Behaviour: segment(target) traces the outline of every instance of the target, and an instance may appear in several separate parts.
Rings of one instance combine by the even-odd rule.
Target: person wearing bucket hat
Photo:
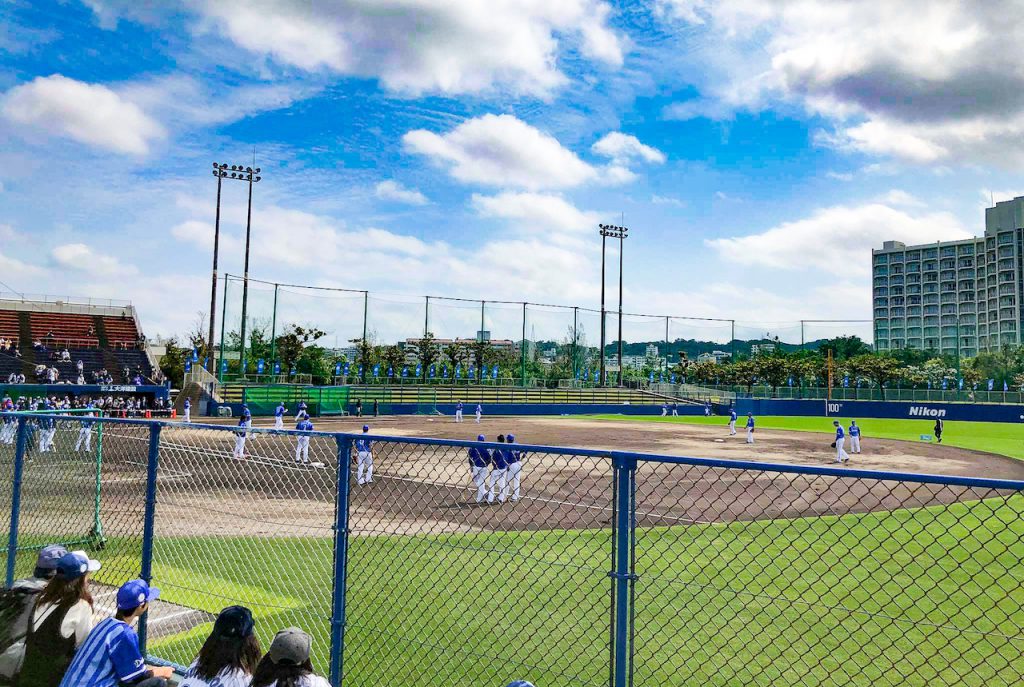
[[[85,640],[92,628],[93,600],[89,588],[89,574],[100,569],[100,562],[92,559],[83,551],[67,552],[56,561],[56,573],[36,599],[26,631],[24,657],[21,668],[14,678],[14,684],[35,687],[57,687],[71,662],[76,650]]]
[[[216,619],[211,633],[204,643],[195,662],[189,667],[179,687],[248,687],[262,655],[260,644],[255,635],[253,615],[248,608],[241,606],[231,606],[222,610]]]
[[[311,642],[310,636],[299,628],[290,627],[280,631],[276,634],[267,653],[260,662],[253,676],[251,687],[329,687],[328,681],[314,673],[310,660]]]
[[[79,649],[60,683],[60,687],[120,687],[124,685],[135,687],[166,687],[173,672],[173,668],[147,666],[138,644],[138,636],[132,626],[148,609],[151,602],[159,598],[159,589],[151,588],[144,580],[136,579],[123,584],[116,593],[117,612],[114,617],[105,619],[95,626]]]
[[[36,599],[57,572],[57,561],[68,552],[62,545],[49,545],[39,550],[33,576],[15,581],[8,590],[2,591],[5,618],[17,614],[11,622],[8,632],[0,633],[0,645],[7,647],[0,655],[0,685],[10,680],[20,668],[25,650],[25,638],[31,613]],[[8,616],[7,608],[11,609]]]

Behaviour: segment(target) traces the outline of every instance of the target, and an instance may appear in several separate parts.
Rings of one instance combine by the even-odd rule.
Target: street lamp
[[[245,368],[245,346],[248,280],[250,248],[252,193],[252,186],[261,180],[260,168],[247,167],[214,162],[212,173],[218,179],[213,265],[211,307],[209,336],[208,355],[212,356],[217,282],[221,193],[221,183],[223,179],[231,179],[248,182],[248,197],[245,254],[244,263],[243,292],[241,334],[240,369]]]
[[[600,224],[598,229],[602,239],[601,302],[601,339],[600,366],[601,384],[605,385],[605,355],[606,333],[605,310],[605,261],[606,241],[608,237],[620,239],[619,291],[618,330],[618,349],[617,353],[619,374],[619,386],[622,386],[623,378],[622,359],[623,355],[622,332],[623,298],[623,242],[628,233],[628,228],[620,226]]]

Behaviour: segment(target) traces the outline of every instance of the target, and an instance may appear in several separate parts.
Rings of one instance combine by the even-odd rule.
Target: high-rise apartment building
[[[872,250],[873,304],[875,348],[881,351],[908,348],[928,350],[968,357],[1019,343],[1024,316],[1021,306],[1024,286],[1024,196],[986,208],[984,236],[978,238],[912,246],[896,241],[885,241],[881,250]]]

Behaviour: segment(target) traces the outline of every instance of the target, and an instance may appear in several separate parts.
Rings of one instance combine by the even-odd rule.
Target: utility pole
[[[606,334],[605,309],[605,271],[606,239],[610,237],[620,239],[619,298],[618,349],[619,384],[621,386],[623,381],[622,370],[622,329],[623,297],[622,252],[623,242],[628,233],[628,228],[620,226],[600,224],[598,229],[602,238],[601,301],[601,364],[600,368],[602,385],[605,384],[605,356]]]

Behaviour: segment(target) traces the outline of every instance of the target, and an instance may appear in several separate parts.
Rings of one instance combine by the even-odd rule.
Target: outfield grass
[[[945,421],[942,444],[963,448],[988,452],[1024,460],[1024,424],[983,422]],[[863,441],[869,442],[872,437],[887,439],[919,441],[922,435],[931,435],[935,420],[883,419],[857,419],[862,429]],[[838,419],[848,428],[850,417],[818,417],[756,416],[756,421],[758,429],[771,429],[829,433],[833,432],[832,420]],[[727,425],[728,419],[722,416],[680,416],[676,417],[607,415],[580,416],[585,419],[709,425]],[[742,430],[745,416],[741,416],[738,421],[738,430]]]

